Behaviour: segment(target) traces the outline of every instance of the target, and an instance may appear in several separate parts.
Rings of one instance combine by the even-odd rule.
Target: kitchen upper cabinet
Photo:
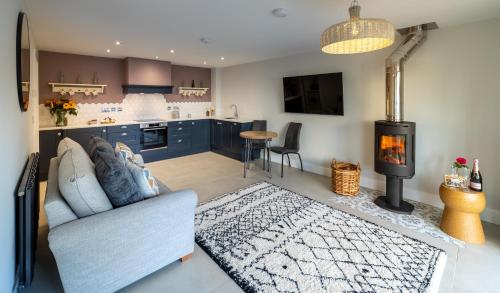
[[[50,163],[50,159],[57,156],[57,148],[59,143],[63,137],[63,130],[48,130],[44,131],[40,131],[39,136],[40,161],[40,180],[47,180],[48,171]]]
[[[68,137],[78,143],[84,148],[87,153],[91,152],[90,151],[89,143],[92,136],[103,137],[101,138],[107,139],[106,127],[90,127],[88,128],[68,129],[64,130],[64,137]]]

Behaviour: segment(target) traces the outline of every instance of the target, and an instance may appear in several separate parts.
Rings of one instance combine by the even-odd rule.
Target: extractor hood
[[[125,84],[122,86],[124,94],[138,93],[153,94],[168,94],[172,93],[171,76],[171,63],[167,61],[162,61],[128,57],[123,60],[125,74],[124,78]]]

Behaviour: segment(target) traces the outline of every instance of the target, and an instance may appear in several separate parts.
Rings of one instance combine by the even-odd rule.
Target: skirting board
[[[444,206],[439,197],[437,190],[435,194],[409,188],[405,187],[404,190],[406,198],[410,199],[431,205],[442,209]],[[305,171],[329,177],[331,176],[331,169],[315,164],[308,162],[303,159],[303,167]],[[487,208],[481,215],[481,220],[495,224],[500,225],[500,211],[495,209]],[[385,181],[375,179],[361,176],[361,186],[377,190],[385,190]],[[281,164],[281,156],[272,155],[271,160],[276,163]],[[296,169],[299,165],[299,161],[291,158],[292,164]],[[285,159],[285,164],[287,164],[286,157]]]

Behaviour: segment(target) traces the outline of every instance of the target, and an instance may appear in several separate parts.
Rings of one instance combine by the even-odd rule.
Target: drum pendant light
[[[361,8],[357,0],[354,0],[349,8],[350,19],[346,21],[333,25],[325,30],[321,36],[321,50],[326,53],[331,54],[353,54],[373,51],[387,47],[394,43],[395,33],[394,26],[389,22],[383,19],[364,18],[360,18],[360,12]]]

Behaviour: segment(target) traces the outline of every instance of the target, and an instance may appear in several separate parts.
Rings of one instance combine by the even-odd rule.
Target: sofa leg
[[[185,262],[191,259],[193,254],[194,253],[189,253],[191,254],[188,254],[182,257],[181,257],[180,261],[181,259],[181,262]]]

